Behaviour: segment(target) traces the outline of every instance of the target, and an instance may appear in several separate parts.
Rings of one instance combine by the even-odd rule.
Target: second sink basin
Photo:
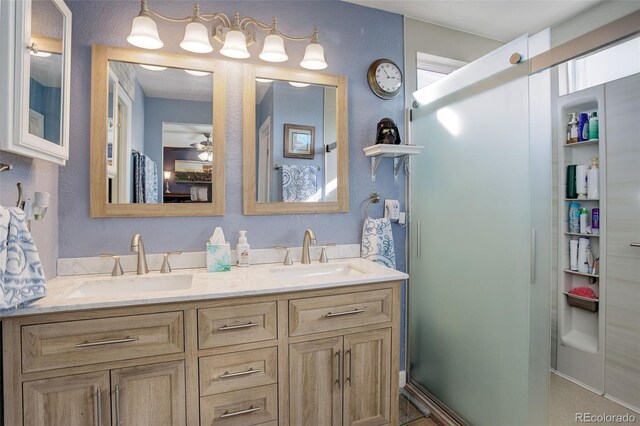
[[[77,286],[69,293],[62,297],[69,298],[104,297],[111,297],[119,295],[147,293],[167,292],[191,289],[192,282],[192,275],[172,275],[168,276],[139,276],[123,277],[88,281]]]
[[[366,272],[350,264],[318,264],[280,267],[271,269],[270,273],[276,277],[281,279],[292,280],[298,280],[318,278],[325,278],[325,279],[367,274]]]

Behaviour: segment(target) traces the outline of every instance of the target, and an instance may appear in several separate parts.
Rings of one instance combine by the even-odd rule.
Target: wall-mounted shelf
[[[598,278],[601,276],[598,274],[583,273],[581,272],[575,271],[568,269],[564,269],[563,272],[571,274],[577,275],[594,278]]]
[[[423,148],[424,147],[415,145],[401,145],[377,144],[364,148],[363,150],[366,156],[371,158],[371,178],[375,183],[376,177],[375,178],[376,172],[382,158],[393,158],[394,169],[394,181],[398,181],[398,175],[400,170],[404,165],[409,156],[421,154],[420,153]]]
[[[593,234],[579,233],[575,233],[565,232],[564,234],[569,236],[573,236],[587,238],[591,238],[591,237],[595,238],[599,238],[599,235]]]
[[[592,145],[597,144],[599,143],[599,139],[591,139],[587,141],[573,143],[569,144],[564,144],[564,147],[567,148],[573,148],[581,146]]]

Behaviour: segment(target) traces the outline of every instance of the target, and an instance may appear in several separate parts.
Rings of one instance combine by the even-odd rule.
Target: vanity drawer
[[[234,306],[199,309],[198,314],[198,335],[199,349],[220,347],[238,344],[277,339],[276,302],[266,302]]]
[[[200,399],[200,422],[202,425],[225,426],[240,425],[247,426],[260,424],[277,420],[277,385],[270,385],[218,395],[205,397]]]
[[[22,327],[21,335],[22,341],[22,368],[24,373],[137,358],[184,352],[183,312],[161,313],[63,322],[26,326]]]
[[[391,322],[392,316],[392,289],[387,289],[379,290],[291,300],[289,302],[289,332],[291,337],[380,323]]]
[[[204,396],[277,383],[277,347],[267,348],[199,358],[199,369],[200,395]]]

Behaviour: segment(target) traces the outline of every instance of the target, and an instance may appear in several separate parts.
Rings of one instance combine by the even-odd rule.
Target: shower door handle
[[[420,220],[416,221],[416,256],[419,260],[421,257],[421,225]]]
[[[530,232],[530,284],[535,284],[536,280],[536,265],[537,267],[536,260],[537,260],[536,253],[536,229],[531,227]]]
[[[640,247],[640,242],[633,242],[629,244],[631,245],[629,246],[634,247]]]

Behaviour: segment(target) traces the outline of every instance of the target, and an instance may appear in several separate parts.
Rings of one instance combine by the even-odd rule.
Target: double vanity
[[[357,257],[307,265],[262,264],[221,273],[208,273],[201,269],[181,269],[165,275],[155,271],[145,275],[126,274],[118,277],[91,274],[56,278],[49,283],[49,297],[3,318],[5,424],[16,425],[302,425],[308,424],[391,425],[398,424],[398,402],[400,321],[400,283],[407,275]]]

